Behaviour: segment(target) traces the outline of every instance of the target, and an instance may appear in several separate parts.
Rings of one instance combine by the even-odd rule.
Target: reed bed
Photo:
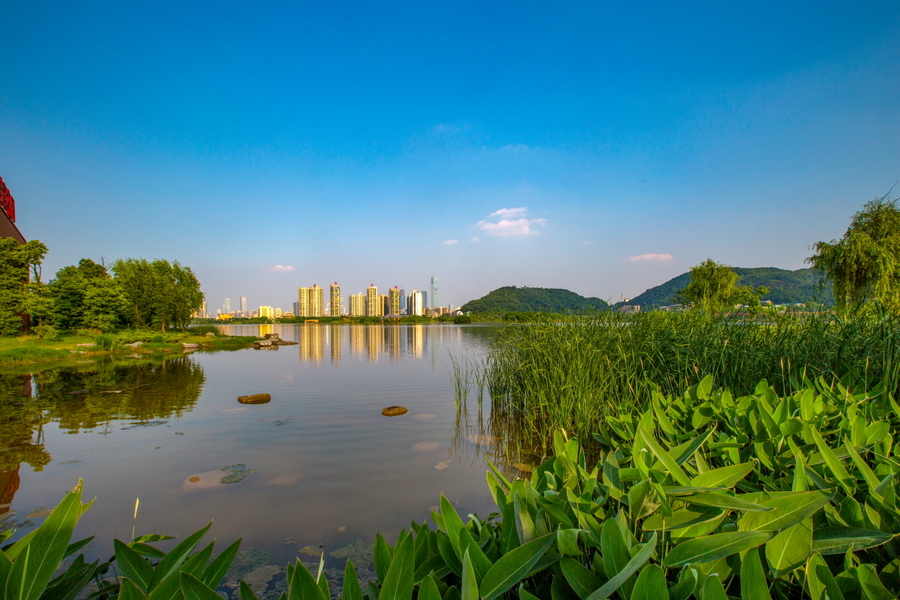
[[[775,314],[752,318],[735,315],[712,316],[701,312],[652,312],[629,315],[607,312],[593,315],[508,327],[496,341],[485,359],[485,381],[490,392],[493,429],[508,439],[530,440],[539,450],[559,428],[586,441],[607,414],[638,411],[647,404],[654,388],[665,394],[678,394],[711,374],[717,387],[724,387],[737,395],[750,394],[763,379],[782,395],[819,377],[852,379],[860,388],[869,389],[879,385],[895,394],[900,380],[900,319],[886,314],[844,317],[827,314]]]

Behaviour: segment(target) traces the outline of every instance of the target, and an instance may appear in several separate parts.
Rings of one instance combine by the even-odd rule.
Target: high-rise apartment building
[[[362,293],[350,295],[349,316],[354,317],[366,316],[366,296]]]
[[[225,302],[223,306],[223,313],[231,313],[231,299],[229,298],[225,298]]]
[[[258,309],[258,316],[261,318],[274,318],[274,309],[270,306],[260,306]]]
[[[402,288],[399,290],[400,294],[400,314],[406,314],[406,310],[407,306],[405,290]]]
[[[424,301],[423,297],[424,293],[412,290],[407,299],[407,314],[409,315],[424,316]]]
[[[390,304],[389,295],[385,294],[379,294],[379,305],[381,309],[381,316],[390,314]]]
[[[366,316],[381,316],[381,307],[379,300],[378,288],[372,284],[367,288],[366,297]]]
[[[394,315],[400,315],[400,298],[401,290],[396,286],[392,287],[394,288],[389,289],[388,298],[389,305],[389,309],[387,314]]]
[[[432,276],[431,281],[431,307],[433,308],[439,306],[438,285],[438,276]]]
[[[244,317],[247,312],[247,297],[245,296],[241,296],[240,299],[240,311]]]
[[[208,318],[207,305],[208,304],[204,301],[202,304],[200,312],[200,318],[204,319]]]
[[[422,295],[422,303],[423,309],[428,307],[429,306],[428,301],[428,292],[424,291],[420,291],[422,292],[418,292]]]
[[[299,312],[300,308],[299,307],[299,302],[294,302],[293,305],[293,316],[299,316]]]
[[[324,299],[323,289],[316,284],[311,287],[304,287],[298,288],[298,301],[299,307],[297,316],[304,317],[319,317],[323,316]]]
[[[330,287],[330,316],[341,316],[341,290],[338,283],[334,282]]]

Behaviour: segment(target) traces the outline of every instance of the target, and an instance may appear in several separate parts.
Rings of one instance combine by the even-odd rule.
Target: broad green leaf
[[[721,581],[717,575],[711,575],[706,578],[703,585],[701,600],[729,600],[722,585]]]
[[[694,478],[691,482],[691,486],[702,487],[722,487],[729,488],[733,486],[752,472],[755,466],[755,462],[748,462],[735,465],[728,466],[708,471]]]
[[[827,444],[814,426],[810,430],[810,434],[821,454],[822,458],[837,480],[846,493],[851,496],[855,493],[856,489],[855,479],[851,477],[833,450]]]
[[[493,600],[501,595],[521,581],[538,562],[555,541],[555,534],[549,534],[525,544],[513,550],[502,557],[494,564],[482,580],[480,587],[480,592],[482,600]]]
[[[681,570],[678,582],[668,590],[669,594],[670,600],[686,600],[693,595],[698,586],[699,578],[699,572],[694,567],[688,567]]]
[[[171,536],[152,534],[147,535],[139,536],[133,540],[131,544],[140,543],[148,543],[168,540],[175,539],[175,536]]]
[[[716,534],[683,542],[674,547],[667,555],[663,562],[664,566],[671,568],[693,563],[699,563],[711,561],[759,546],[773,538],[775,532],[761,531],[742,531]]]
[[[871,564],[861,564],[856,571],[856,575],[860,585],[866,597],[870,600],[896,600],[896,596],[889,591],[881,582],[875,570],[875,566]]]
[[[121,580],[118,598],[118,600],[147,600],[147,596],[134,582],[127,578]]]
[[[602,580],[595,575],[591,570],[585,567],[578,561],[565,555],[561,560],[560,567],[564,576],[571,587],[580,598],[585,598],[602,585]]]
[[[209,587],[216,588],[223,579],[235,558],[239,549],[241,542],[241,537],[232,544],[217,556],[205,569],[202,577],[200,578],[203,583]]]
[[[843,595],[838,584],[824,560],[819,554],[813,554],[807,562],[805,571],[807,587],[812,600],[843,600]]]
[[[651,434],[642,427],[638,427],[638,435],[643,438],[643,441],[656,457],[665,467],[674,480],[684,486],[691,486],[691,481],[681,467],[664,448],[657,443],[653,438]]]
[[[143,557],[161,559],[165,557],[166,553],[156,548],[143,543],[133,543],[128,545],[135,551]]]
[[[459,532],[465,525],[450,501],[441,493],[440,505],[446,533],[453,545],[454,549],[460,558],[462,557],[462,550],[459,543]]]
[[[848,454],[862,476],[869,488],[869,493],[873,493],[878,487],[880,482],[873,471],[863,459],[859,455],[849,440],[845,439],[844,444]]]
[[[414,548],[412,536],[407,536],[399,542],[395,550],[393,560],[382,584],[379,600],[411,600],[413,589],[413,579],[415,568]]]
[[[642,527],[644,531],[657,530],[674,530],[679,529],[718,518],[722,513],[713,513],[697,512],[686,509],[681,509],[675,511],[671,517],[666,517],[660,514],[656,514],[649,517],[643,521]]]
[[[557,532],[557,547],[561,554],[571,556],[580,556],[582,553],[578,546],[578,537],[580,530],[578,529],[559,529]]]
[[[460,548],[464,550],[469,550],[470,556],[476,575],[476,580],[480,581],[490,568],[492,564],[491,560],[487,557],[479,545],[469,532],[467,528],[464,528],[459,531]]]
[[[204,583],[190,573],[184,572],[180,572],[182,592],[186,600],[221,600],[221,597],[212,589],[203,584]]]
[[[657,538],[657,534],[655,531],[649,540],[644,544],[643,548],[634,555],[624,568],[608,581],[600,588],[591,594],[586,600],[602,600],[609,597],[620,587],[638,570],[647,562],[656,550]]]
[[[799,567],[805,563],[811,552],[813,535],[812,529],[813,525],[812,518],[808,517],[802,521],[778,533],[773,539],[766,543],[765,548],[766,558],[772,572],[773,577],[778,578]]]
[[[799,492],[790,496],[773,498],[759,503],[771,510],[767,512],[744,513],[738,521],[738,528],[743,531],[778,531],[796,524],[816,513],[834,497],[834,490],[826,491],[819,491]]]
[[[354,566],[352,560],[348,559],[346,564],[342,586],[342,600],[362,600],[362,595],[359,580]]]
[[[248,585],[242,580],[239,586],[240,600],[259,600],[259,599]]]
[[[631,596],[631,600],[669,600],[669,593],[666,583],[665,572],[659,567],[651,564],[644,567],[641,571],[634,586]]]
[[[537,536],[535,530],[534,523],[528,510],[527,506],[520,496],[517,490],[513,495],[513,502],[516,522],[520,545],[533,540]]]
[[[190,535],[177,545],[160,561],[156,567],[153,578],[148,588],[151,593],[161,582],[171,574],[177,571],[210,528],[212,523],[198,531]]]
[[[67,549],[75,527],[82,512],[81,498],[82,494],[82,485],[81,481],[70,491],[38,528],[25,548],[24,553],[15,558],[7,579],[6,591],[8,600],[36,600],[44,591],[57,569]]]
[[[373,551],[373,560],[377,576],[379,581],[383,582],[392,563],[392,553],[382,535],[377,533]]]
[[[524,589],[524,584],[519,586],[519,596],[520,600],[540,600],[539,598],[531,593]]]
[[[892,539],[893,535],[878,531],[847,527],[835,526],[815,530],[813,534],[812,551],[823,555],[832,554],[843,554],[849,551],[857,551],[878,546],[884,544]]]
[[[436,582],[434,576],[428,575],[430,576],[424,578],[419,588],[417,600],[441,600],[441,596]],[[342,600],[355,600],[353,599],[343,595]]]
[[[759,555],[758,548],[751,548],[746,552],[741,561],[740,576],[741,600],[771,600],[771,596],[768,589],[767,580]]]
[[[628,547],[624,540],[620,529],[615,521],[611,519],[608,519],[603,523],[601,535],[601,551],[604,569],[607,579],[611,579],[614,575],[624,569],[631,557]]]
[[[463,568],[463,572],[460,589],[461,596],[461,600],[479,600],[479,591],[475,573],[468,550],[466,550],[462,560]],[[379,597],[379,600],[395,600],[390,596]],[[385,593],[383,589],[382,595]]]
[[[289,600],[331,600],[324,595],[321,589],[312,575],[304,564],[298,560],[293,568],[289,578]]]
[[[707,506],[745,511],[770,511],[773,509],[766,506],[724,493],[709,492],[679,498],[685,503],[703,506]]]
[[[114,539],[114,546],[116,561],[122,573],[122,575],[138,586],[143,592],[147,592],[154,573],[153,568],[148,561],[141,556],[126,544],[117,539]]]

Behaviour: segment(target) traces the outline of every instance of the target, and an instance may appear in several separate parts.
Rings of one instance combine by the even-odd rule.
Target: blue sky
[[[16,199],[19,229],[50,246],[44,276],[85,256],[96,260],[135,257],[175,259],[195,269],[212,309],[246,294],[250,305],[292,306],[298,285],[341,283],[345,296],[369,285],[425,289],[432,274],[441,277],[441,303],[459,305],[503,285],[560,287],[614,301],[639,294],[708,258],[734,266],[802,268],[814,242],[839,237],[860,205],[887,192],[900,176],[900,6],[897,2],[632,2],[477,2],[391,3],[319,2],[71,3],[0,0],[5,39],[0,54],[0,173]]]

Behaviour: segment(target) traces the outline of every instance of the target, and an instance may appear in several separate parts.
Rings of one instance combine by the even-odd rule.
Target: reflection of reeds
[[[561,429],[586,442],[607,414],[645,405],[656,385],[665,394],[679,394],[708,374],[714,377],[716,385],[728,388],[735,394],[748,394],[764,379],[781,394],[797,388],[805,378],[831,377],[855,374],[867,389],[878,383],[896,395],[900,381],[900,319],[884,314],[840,318],[833,315],[793,314],[769,315],[754,322],[728,315],[716,317],[696,312],[674,313],[654,312],[628,315],[611,312],[504,328],[479,367],[464,359],[453,366],[457,401],[464,404],[472,390],[488,388],[490,401],[489,434],[504,439],[503,456],[532,453],[541,456],[552,432]]]

